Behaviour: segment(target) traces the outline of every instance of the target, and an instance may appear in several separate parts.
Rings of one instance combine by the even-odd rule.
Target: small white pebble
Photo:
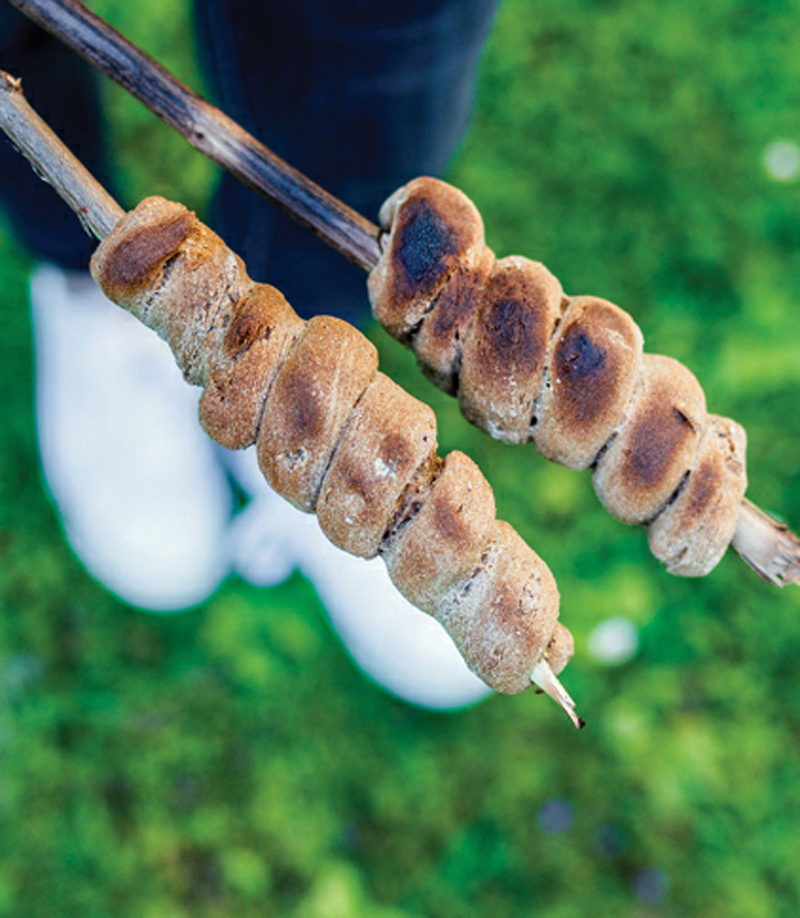
[[[588,646],[590,655],[600,662],[610,665],[619,665],[626,662],[634,656],[638,648],[638,631],[634,625],[629,619],[621,617],[613,617],[602,622],[594,628],[589,637]]]
[[[762,159],[763,165],[767,173],[773,180],[781,182],[791,182],[796,180],[800,174],[800,148],[795,142],[784,140],[777,140],[767,146],[764,151]]]

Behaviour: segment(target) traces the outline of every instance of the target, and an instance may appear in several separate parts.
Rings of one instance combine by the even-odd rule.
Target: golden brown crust
[[[462,341],[458,395],[462,411],[467,418],[495,438],[511,443],[524,443],[531,439],[534,404],[542,382],[548,345],[561,311],[563,291],[555,277],[540,264],[518,256],[498,260],[486,282],[476,317],[468,335]]]
[[[139,318],[143,318],[137,308],[142,290],[159,286],[163,264],[178,250],[197,222],[194,214],[182,205],[154,196],[143,200],[136,209],[126,214],[97,248],[91,260],[91,271],[94,278],[109,299],[133,312]]]
[[[462,258],[475,247],[483,248],[483,224],[479,213],[467,196],[453,187],[437,179],[422,176],[401,187],[385,203],[379,212],[383,229],[390,228],[380,261],[367,280],[374,317],[394,336],[403,342],[415,330],[437,295]]]
[[[201,422],[215,440],[235,449],[256,441],[261,471],[279,494],[302,510],[317,511],[324,531],[334,543],[359,556],[383,555],[395,584],[409,600],[442,617],[457,641],[465,640],[472,668],[501,691],[518,691],[530,685],[532,667],[543,653],[554,654],[552,666],[564,665],[570,651],[565,637],[555,626],[559,598],[549,571],[507,524],[496,523],[492,490],[473,462],[458,452],[442,461],[436,454],[434,413],[377,371],[377,350],[364,336],[341,320],[319,316],[305,324],[275,289],[251,282],[241,261],[209,230],[181,207],[153,198],[122,220],[94,264],[109,291],[168,341],[187,379],[206,387],[200,404]],[[423,350],[430,345],[443,374],[457,372],[462,338],[473,315],[463,304],[480,288],[474,277],[487,273],[493,257],[483,245],[481,224],[459,218],[473,207],[463,195],[441,190],[434,210],[416,218],[428,226],[407,231],[419,244],[415,256],[394,258],[409,284],[417,268],[424,283],[432,279],[424,271],[425,247],[451,253],[439,302],[431,306],[420,331]],[[465,601],[475,581],[485,602],[476,606]],[[447,239],[438,235],[439,221],[457,220]]]
[[[350,413],[377,370],[378,361],[376,348],[359,331],[341,320],[326,315],[312,318],[279,369],[266,400],[257,446],[260,467],[270,485],[295,506],[307,512],[313,512],[324,475]]]
[[[536,420],[533,436],[536,447],[545,457],[576,470],[588,468],[621,422],[631,399],[639,373],[643,342],[641,331],[629,315],[610,302],[596,297],[579,297],[571,299],[548,356],[549,371],[535,407]]]
[[[218,355],[210,363],[210,377],[200,401],[199,414],[202,426],[212,439],[230,449],[246,448],[255,442],[267,393],[277,371],[292,345],[305,327],[305,322],[299,318],[280,292],[268,285],[255,285],[235,307]]]
[[[126,308],[169,343],[178,364],[188,382],[205,386],[209,377],[208,361],[218,350],[229,320],[231,306],[242,298],[252,285],[241,260],[228,249],[220,238],[182,206],[155,197],[146,199],[133,211],[123,217],[95,253],[91,267],[95,278],[108,297]]]
[[[574,654],[574,639],[571,633],[560,622],[556,622],[551,640],[547,647],[545,656],[554,674],[558,675],[563,670]]]
[[[417,470],[436,449],[436,418],[430,408],[407,393],[384,374],[377,372],[354,409],[325,476],[316,506],[320,526],[332,543],[350,553],[365,558],[374,557],[383,538],[398,514],[404,490]]]
[[[700,437],[707,422],[704,393],[694,375],[678,361],[663,356],[644,354],[642,361],[641,385],[635,394],[625,423],[598,461],[593,478],[594,488],[607,510],[624,522],[641,523],[653,519],[670,498],[693,463]]]
[[[368,282],[376,318],[417,354],[422,371],[439,387],[458,396],[463,415],[497,439],[519,444],[532,438],[542,455],[577,471],[594,466],[594,485],[607,510],[628,523],[652,523],[677,494],[683,478],[699,459],[695,458],[706,421],[705,401],[699,383],[685,367],[667,358],[643,354],[642,333],[629,315],[613,304],[596,297],[565,298],[558,282],[540,265],[541,277],[521,277],[517,286],[509,266],[524,259],[503,259],[492,266],[479,213],[460,192],[440,182],[423,179],[399,189],[381,209],[382,226],[388,233],[384,256]],[[712,470],[709,459],[696,466],[690,490],[717,502],[702,527],[707,543],[703,554],[695,541],[687,548],[683,531],[675,535],[675,553],[665,545],[666,523],[651,528],[651,544],[672,570],[689,574],[709,567],[730,530],[735,500],[731,495],[741,490],[743,477]]]
[[[454,639],[471,669],[496,691],[511,694],[530,688],[533,668],[542,657],[554,637],[558,604],[558,591],[550,570],[508,523],[494,521],[479,565],[461,581],[448,590],[439,603],[435,614]]]
[[[494,263],[494,254],[485,246],[480,246],[462,256],[440,290],[411,339],[411,347],[418,359],[421,370],[436,386],[449,394],[456,394],[459,384],[459,373],[462,356],[462,345],[472,337],[471,329],[479,301]]]
[[[700,444],[695,461],[679,494],[648,527],[649,544],[654,556],[665,563],[669,572],[682,576],[703,576],[712,570],[721,559],[733,536],[747,483],[745,467],[746,436],[743,428],[733,420],[709,414],[707,429]]]
[[[392,533],[381,550],[392,580],[409,600],[420,608],[433,614],[443,593],[480,563],[480,557],[486,541],[486,534],[495,517],[494,497],[490,486],[474,462],[461,452],[455,451],[448,454],[438,475],[424,499],[415,507],[416,512],[398,532]]]
[[[198,221],[190,234],[164,270],[161,285],[150,295],[146,323],[169,343],[187,381],[204,387],[210,377],[209,364],[218,354],[231,317],[232,306],[243,298],[254,284],[247,275],[243,262],[229,250],[218,236]]]
[[[596,297],[564,298],[557,280],[539,266],[546,280],[526,278],[513,290],[506,267],[514,258],[496,262],[486,278],[490,256],[483,252],[483,226],[478,213],[455,190],[426,179],[398,190],[380,212],[384,228],[390,230],[384,259],[369,280],[376,318],[417,353],[422,370],[441,388],[458,396],[463,415],[496,438],[517,444],[532,439],[543,456],[580,471],[594,465],[594,486],[608,510],[626,522],[649,524],[652,549],[674,572],[692,575],[712,567],[731,534],[737,493],[743,495],[743,446],[734,450],[742,474],[726,472],[696,454],[706,423],[705,401],[698,382],[686,368],[667,358],[643,354],[643,335],[631,317],[613,304]],[[668,545],[666,521],[686,507],[690,492],[708,503],[698,537],[687,542],[690,524],[676,524],[672,548]],[[670,505],[690,467],[695,469],[687,492],[658,526],[655,519]],[[459,202],[451,213],[440,203],[444,201]],[[549,304],[534,318],[536,302]]]

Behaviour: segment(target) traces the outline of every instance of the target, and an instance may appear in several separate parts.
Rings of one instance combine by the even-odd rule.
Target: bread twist
[[[159,198],[148,198],[123,218],[99,246],[92,260],[91,271],[106,295],[167,340],[187,381],[203,387],[199,418],[209,436],[233,450],[256,444],[260,467],[271,487],[301,510],[316,513],[323,531],[335,545],[362,558],[383,557],[396,588],[415,605],[436,617],[449,632],[472,671],[499,692],[514,693],[530,687],[532,678],[561,704],[574,720],[573,704],[555,677],[573,653],[571,634],[557,622],[559,594],[550,570],[507,523],[496,520],[492,490],[474,463],[460,451],[438,458],[434,413],[379,371],[376,349],[360,332],[339,319],[322,316],[303,322],[275,288],[251,281],[241,260],[186,208]]]
[[[592,467],[594,488],[606,508],[623,522],[646,524],[652,552],[675,574],[698,577],[713,569],[733,537],[746,484],[744,430],[734,421],[707,413],[703,389],[689,370],[671,358],[643,353],[643,334],[630,316],[612,303],[592,296],[566,297],[558,280],[541,264],[516,255],[498,260],[486,245],[480,213],[461,191],[439,180],[422,177],[398,189],[381,208],[382,256],[367,280],[374,315],[389,333],[414,351],[422,369],[440,388],[457,396],[465,417],[494,437],[509,443],[532,442],[545,457],[576,470]]]

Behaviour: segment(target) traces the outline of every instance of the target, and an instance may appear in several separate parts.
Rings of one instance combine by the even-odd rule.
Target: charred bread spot
[[[624,330],[628,333],[623,336],[618,327],[616,309],[611,309],[602,301],[593,301],[575,319],[567,324],[560,336],[554,352],[551,371],[557,388],[561,411],[567,423],[575,427],[575,436],[581,436],[601,418],[609,414],[614,415],[609,423],[615,426],[619,413],[619,402],[628,399],[620,398],[620,387],[624,370],[631,364],[631,357],[636,354],[636,337],[630,328]],[[628,384],[628,398],[633,385],[633,379]]]
[[[694,376],[681,363],[658,355],[646,355],[643,359],[643,382],[626,421],[615,440],[596,465],[594,476],[595,489],[609,512],[627,522],[645,522],[653,519],[665,507],[686,473],[694,464],[701,433],[707,422],[703,391]]]
[[[655,391],[647,411],[643,411],[636,420],[631,422],[629,451],[622,472],[622,485],[631,491],[649,491],[655,488],[663,489],[665,479],[675,477],[675,465],[687,451],[687,447],[696,441],[695,429],[684,415],[662,400],[669,397],[669,392]],[[686,469],[681,468],[679,481]]]
[[[104,277],[107,284],[116,288],[136,288],[148,279],[151,273],[170,257],[188,236],[194,221],[194,216],[189,211],[177,214],[162,223],[153,225],[137,233],[135,237],[123,241],[116,250],[114,259],[106,265]]]
[[[112,252],[123,243],[132,242],[150,255],[129,259],[128,270],[142,279],[140,283],[115,292],[104,290],[110,297],[127,309],[168,343],[185,379],[192,384],[206,386],[214,363],[218,363],[224,335],[230,321],[231,305],[244,297],[253,285],[241,261],[220,238],[181,206],[150,198],[124,217],[96,252],[93,269],[99,277],[106,261],[104,251]],[[153,234],[174,219],[180,230],[182,219],[191,221],[190,231],[182,238],[183,230],[164,240],[153,242]],[[146,272],[146,265],[152,258],[152,271]],[[179,241],[177,248],[169,254],[172,243]],[[108,250],[102,247],[107,243],[112,243]]]
[[[166,260],[175,253],[190,234],[196,222],[195,215],[181,205],[168,202],[161,198],[151,197],[141,202],[137,208],[124,216],[95,252],[92,261],[92,273],[107,296],[114,301],[123,301],[151,282]]]
[[[257,442],[259,462],[263,473],[273,488],[296,506],[308,512],[313,511],[324,476],[352,410],[377,370],[377,353],[375,347],[360,332],[341,320],[325,316],[316,316],[310,320],[281,365],[267,396]]]
[[[548,458],[575,469],[583,469],[592,465],[622,419],[636,386],[643,345],[641,332],[629,316],[613,304],[595,297],[581,297],[573,300],[554,341],[546,383],[542,388],[536,407],[535,416],[538,422],[532,434],[539,451]]]
[[[250,294],[237,305],[223,339],[223,349],[226,357],[232,360],[246,351],[257,341],[267,340],[274,330],[295,314],[281,293],[273,287],[258,284],[254,286]]]
[[[464,194],[446,183],[422,176],[399,189],[382,206],[380,216],[382,223],[391,227],[388,242],[376,266],[368,277],[368,290],[374,316],[389,333],[404,343],[408,343],[411,331],[417,328],[422,318],[430,309],[441,288],[462,262],[470,263],[472,250],[485,248],[483,241],[483,225],[479,212]]]
[[[395,254],[400,271],[398,279],[400,295],[414,295],[419,288],[429,291],[438,286],[454,269],[457,257],[483,241],[483,226],[480,214],[468,197],[454,187],[436,179],[421,176],[406,185],[407,193],[396,213],[391,250]]]
[[[481,285],[474,276],[473,272],[458,270],[451,276],[438,297],[434,307],[424,320],[426,326],[433,340],[444,343],[453,335],[458,336],[464,323],[472,314]]]
[[[412,296],[418,288],[430,289],[438,284],[452,268],[452,260],[458,250],[457,243],[457,231],[447,224],[440,213],[435,210],[427,199],[420,197],[412,197],[406,201],[394,232],[393,250],[396,257],[397,272],[396,276],[397,290],[400,296]]]
[[[306,325],[276,290],[258,285],[241,300],[221,342],[215,358],[210,359],[210,376],[199,405],[201,425],[212,438],[229,449],[245,448],[256,442],[266,399],[279,368]]]
[[[235,317],[228,329],[225,338],[225,347],[229,356],[234,357],[246,350],[257,340],[262,339],[268,340],[273,330],[272,326],[260,316],[250,312]]]
[[[436,448],[436,422],[434,413],[428,406],[415,399],[382,373],[377,372],[354,408],[325,476],[316,507],[321,528],[334,544],[359,557],[372,557],[376,555],[387,531],[394,523],[406,488],[420,466],[425,464]]]
[[[724,471],[710,458],[706,458],[697,468],[690,473],[691,487],[687,493],[687,499],[684,513],[691,519],[702,516],[711,505],[715,497],[719,495],[723,483]]]
[[[493,303],[482,317],[482,325],[487,341],[487,350],[493,351],[496,357],[504,356],[510,359],[516,358],[519,363],[535,363],[537,346],[533,333],[535,326],[529,311],[518,299],[501,299]]]
[[[406,436],[398,431],[390,431],[384,436],[379,453],[379,459],[382,464],[393,471],[408,464],[412,456]],[[433,448],[435,441],[435,422],[431,430],[431,436],[424,435],[420,438],[429,448]]]
[[[464,509],[464,504],[452,505],[443,502],[437,505],[432,521],[432,532],[436,541],[440,538],[453,543],[463,543],[467,541],[469,531],[462,521]]]
[[[477,257],[464,258],[447,280],[413,336],[411,346],[419,361],[422,371],[438,387],[449,394],[455,394],[458,388],[458,380],[463,343],[471,337],[473,319],[494,258],[490,250],[485,248]]]
[[[491,488],[475,464],[464,453],[452,452],[446,457],[441,471],[415,515],[385,540],[381,550],[392,580],[410,601],[426,611],[433,612],[442,593],[480,564],[480,557],[485,548],[487,530],[494,520],[495,506]]]
[[[543,366],[548,339],[555,319],[553,296],[545,283],[537,282],[538,278],[528,279],[525,274],[508,269],[493,271],[488,281],[478,317],[475,332],[481,343],[481,359],[486,361],[488,367],[512,366],[516,370],[527,375]]]
[[[432,486],[441,473],[444,464],[442,460],[434,451],[414,473],[403,492],[394,518],[390,526],[385,533],[379,547],[379,553],[386,556],[391,553],[398,537],[402,531],[417,515],[427,499]]]
[[[710,572],[722,557],[733,535],[747,482],[744,466],[745,436],[741,427],[729,419],[709,414],[706,432],[701,441],[695,465],[688,476],[684,488],[674,501],[648,525],[648,537],[651,550],[656,557],[665,563],[669,572],[683,576],[701,576]]]
[[[489,276],[468,338],[463,344],[459,383],[459,398],[462,410],[468,419],[494,436],[507,442],[519,443],[531,439],[530,422],[545,370],[548,343],[559,316],[563,292],[559,283],[542,265],[520,257],[514,256],[496,262]]]
[[[530,688],[533,668],[553,641],[558,611],[558,591],[552,576],[544,563],[506,522],[495,521],[485,535],[489,542],[483,563],[443,595],[435,614],[454,639],[471,669],[496,691],[512,694]]]
[[[317,382],[316,373],[308,367],[295,366],[282,382],[284,436],[292,443],[301,443],[318,437],[324,428],[326,416],[325,407],[317,396]]]
[[[569,333],[561,340],[560,345],[556,352],[556,365],[559,376],[566,379],[573,384],[582,384],[591,383],[602,374],[607,362],[608,351],[596,342],[577,326],[573,326]]]

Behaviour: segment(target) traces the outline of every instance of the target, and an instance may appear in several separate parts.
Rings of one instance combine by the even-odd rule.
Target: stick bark
[[[100,239],[104,238],[124,214],[123,208],[117,203],[29,105],[25,98],[20,80],[0,70],[0,125],[16,148],[29,160],[35,172],[59,194],[74,211],[88,232]]]
[[[315,231],[324,240],[368,272],[379,258],[378,229],[282,161],[227,117],[192,92],[76,0],[10,0],[14,4],[126,88],[209,157]],[[122,214],[122,210],[25,102],[19,80],[2,73],[0,124],[31,162],[35,170],[58,191],[92,233],[102,239]],[[800,584],[800,540],[782,523],[745,498],[741,506],[731,547],[766,581],[775,585]],[[47,140],[34,142],[34,135],[41,133]]]

